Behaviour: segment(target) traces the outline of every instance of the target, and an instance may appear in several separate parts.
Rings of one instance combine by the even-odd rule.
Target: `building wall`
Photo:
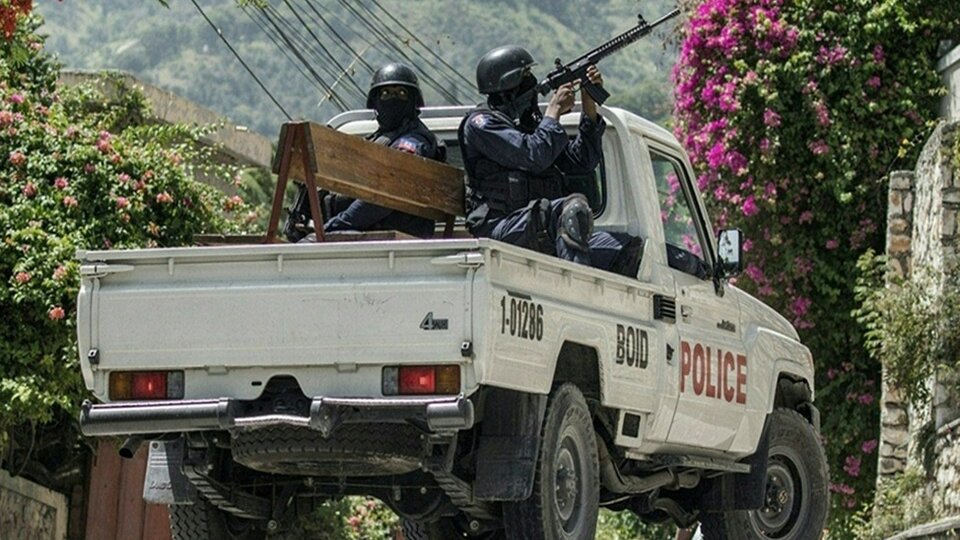
[[[6,538],[22,540],[64,540],[67,536],[68,510],[67,498],[63,495],[33,483],[21,477],[11,477],[7,471],[0,469],[0,538]]]

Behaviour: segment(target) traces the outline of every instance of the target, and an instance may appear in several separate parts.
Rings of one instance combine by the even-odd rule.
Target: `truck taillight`
[[[383,368],[382,387],[383,395],[418,395],[422,394],[455,395],[460,392],[460,365],[432,365],[430,366],[411,366],[387,367]]]
[[[184,394],[184,373],[180,371],[138,371],[134,372],[111,372],[109,379],[109,398],[114,401],[156,399],[182,399]]]

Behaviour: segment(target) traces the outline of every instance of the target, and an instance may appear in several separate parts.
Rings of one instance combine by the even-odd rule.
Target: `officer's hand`
[[[552,97],[547,107],[545,115],[557,119],[563,114],[570,111],[573,107],[575,100],[575,95],[573,89],[573,85],[568,83],[559,87]]]
[[[602,88],[603,82],[602,75],[600,71],[596,65],[590,65],[587,69],[587,77],[590,82],[596,86],[601,86]]]
[[[589,118],[594,121],[597,119],[596,104],[593,99],[586,90],[581,90],[582,109],[584,114]],[[586,75],[589,81],[594,85],[599,87],[603,85],[602,75],[596,65],[592,65],[588,67]]]

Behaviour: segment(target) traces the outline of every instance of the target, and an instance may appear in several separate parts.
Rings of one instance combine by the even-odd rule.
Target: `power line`
[[[319,90],[324,91],[322,87],[308,74],[304,70],[299,63],[291,55],[277,37],[273,35],[269,29],[254,13],[258,13],[257,9],[251,10],[245,5],[240,5],[241,8],[247,15],[258,27],[274,44],[301,75],[310,83]],[[261,13],[259,16],[263,16]]]
[[[310,62],[305,59],[298,48],[294,45],[279,26],[267,12],[263,10],[264,14],[267,15],[267,19],[278,33],[288,48],[298,59],[318,82],[322,85],[324,89],[330,96],[332,101],[339,107],[341,111],[347,110],[348,108],[343,100],[325,81],[313,68]]]
[[[340,4],[353,14],[353,16],[377,36],[380,41],[395,51],[411,64],[417,64],[400,47],[395,44],[379,29],[356,10],[345,0],[338,0]],[[452,103],[461,104],[460,100],[454,95],[449,92],[443,85],[439,83],[423,70],[421,70],[425,82],[449,99]],[[383,25],[376,16],[372,17]]]
[[[330,59],[324,56],[299,29],[294,23],[285,17],[277,10],[269,5],[266,14],[272,18],[277,25],[281,24],[288,30],[290,35],[284,34],[291,46],[296,47],[295,54],[300,53],[300,57],[304,58],[305,65],[313,73],[314,65],[330,78],[336,79],[341,73],[330,65]],[[325,86],[332,90],[333,86],[326,82],[329,79],[321,79]],[[362,93],[362,89],[356,88],[355,92]]]
[[[251,75],[261,88],[270,98],[286,117],[288,121],[292,121],[292,117],[283,107],[266,87],[263,83],[241,57],[237,51],[232,46],[223,34],[221,30],[213,23],[195,0],[190,0],[202,16],[245,69]]]
[[[324,46],[322,42],[300,15],[293,7],[288,0],[283,0],[284,3],[297,19],[304,27],[320,48],[330,60],[338,69],[340,73],[334,84],[345,76],[350,83],[365,97],[366,92],[350,75],[349,70],[339,63],[335,56]]]
[[[408,34],[419,44],[446,67],[451,72],[466,83],[468,88],[473,91],[474,87],[474,83],[464,76],[455,68],[447,62],[430,47],[425,44],[418,36],[411,31],[391,13],[382,6],[378,0],[371,0],[376,6],[404,31]]]
[[[342,49],[346,51],[372,73],[376,70],[362,58],[362,54],[358,54],[350,45],[348,41],[338,32],[316,8],[309,0],[304,0],[304,2],[322,23],[337,39]],[[368,46],[368,48],[374,46],[372,42],[364,39]],[[351,30],[356,36],[356,33]]]

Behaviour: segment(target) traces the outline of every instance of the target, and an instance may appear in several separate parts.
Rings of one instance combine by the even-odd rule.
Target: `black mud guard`
[[[761,508],[764,502],[767,462],[769,447],[768,429],[770,416],[768,416],[761,436],[754,454],[742,460],[741,463],[750,464],[750,473],[728,473],[706,480],[697,491],[700,499],[691,505],[701,511],[708,512],[739,510],[753,510]]]
[[[485,501],[514,501],[527,499],[532,492],[537,461],[539,452],[541,428],[547,404],[547,396],[498,388],[489,387],[485,389],[477,459],[477,469],[474,498]]]

